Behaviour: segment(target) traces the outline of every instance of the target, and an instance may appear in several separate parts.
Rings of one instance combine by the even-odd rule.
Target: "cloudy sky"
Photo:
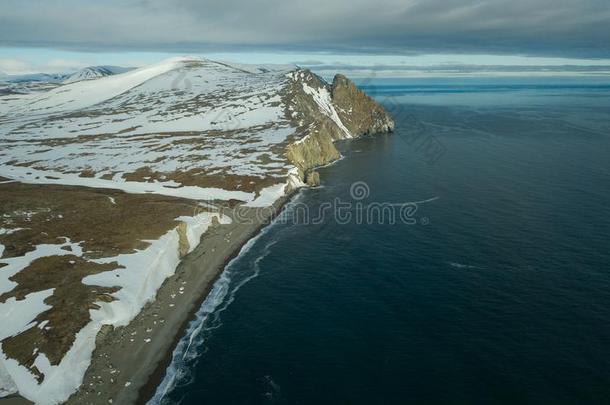
[[[506,64],[519,66],[547,66],[546,72],[566,65],[590,67],[596,75],[610,65],[610,3],[606,0],[303,0],[104,0],[3,0],[0,6],[0,70],[10,74],[37,71],[65,71],[92,64],[138,65],[176,54],[218,55],[242,61],[258,61],[263,54],[268,62],[285,62],[315,65],[330,69],[346,65],[355,70],[374,67],[384,72],[408,71],[422,65],[451,70],[463,65],[487,66],[486,70],[501,71]]]

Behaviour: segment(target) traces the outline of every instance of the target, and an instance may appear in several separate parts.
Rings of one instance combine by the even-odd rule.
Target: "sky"
[[[139,66],[177,55],[196,55],[225,60],[256,63],[289,63],[316,68],[321,71],[348,70],[356,76],[372,71],[381,76],[456,75],[481,74],[550,75],[565,74],[610,75],[610,3],[606,0],[299,0],[104,0],[3,0],[0,6],[0,71],[10,74],[71,71],[90,65]]]

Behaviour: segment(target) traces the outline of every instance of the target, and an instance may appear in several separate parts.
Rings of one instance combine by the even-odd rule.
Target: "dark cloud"
[[[0,44],[12,46],[45,46],[83,50],[150,50],[187,52],[273,49],[277,50],[381,53],[445,52],[472,52],[605,57],[610,56],[610,8],[607,0],[314,0],[305,1],[273,0],[130,0],[126,1],[56,0],[4,0],[0,17]]]

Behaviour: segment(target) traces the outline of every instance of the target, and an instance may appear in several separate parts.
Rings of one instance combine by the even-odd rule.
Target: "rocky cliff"
[[[289,87],[286,105],[288,109],[287,114],[296,127],[300,138],[287,146],[286,156],[298,168],[301,179],[310,185],[318,185],[320,176],[312,169],[331,163],[339,158],[340,154],[334,145],[334,141],[392,132],[394,128],[394,121],[384,108],[358,88],[353,82],[343,75],[337,73],[331,86],[309,70],[300,70],[291,75],[292,82]]]

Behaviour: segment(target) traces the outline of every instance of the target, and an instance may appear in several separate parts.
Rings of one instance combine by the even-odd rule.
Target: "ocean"
[[[610,86],[599,79],[555,79],[372,80],[359,83],[394,114],[397,126],[395,134],[340,143],[343,160],[320,170],[323,186],[301,191],[274,225],[267,227],[224,272],[176,350],[173,362],[152,403],[182,404],[441,403],[498,404],[531,403],[609,403],[610,394]]]

